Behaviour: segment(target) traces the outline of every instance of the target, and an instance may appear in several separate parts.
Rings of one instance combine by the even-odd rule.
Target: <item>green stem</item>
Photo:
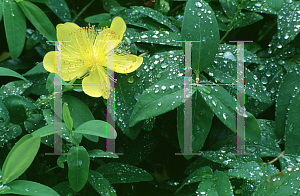
[[[93,0],[92,0],[78,13],[72,21],[74,23],[83,12],[95,1]]]
[[[272,25],[260,36],[256,42],[260,42],[272,29],[276,24],[276,21],[274,21]]]
[[[235,21],[236,20],[239,13],[242,9],[242,5],[244,1],[242,0],[240,5],[237,7],[238,9],[236,13],[235,14],[235,15],[231,21],[229,28],[225,34],[221,39],[219,43],[221,44],[223,41],[227,36],[233,28],[233,25]]]
[[[54,97],[54,93],[50,95],[45,99],[37,103],[39,105],[45,102]]]
[[[49,169],[43,173],[43,175],[59,167],[60,166],[54,166],[54,167]]]
[[[74,133],[71,133],[73,139],[75,143],[76,147],[80,146],[79,145],[77,141],[74,136]]]

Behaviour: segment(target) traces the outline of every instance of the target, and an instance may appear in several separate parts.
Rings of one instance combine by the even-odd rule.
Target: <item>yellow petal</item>
[[[53,51],[49,52],[44,56],[43,62],[43,65],[46,70],[51,73],[54,73],[55,71],[55,52]]]
[[[142,63],[143,62],[143,58],[135,55],[123,55],[125,56],[119,55],[115,55],[114,58],[114,71],[120,73],[130,73],[136,70]]]
[[[82,87],[84,92],[88,95],[92,97],[99,97],[103,96],[104,99],[107,99],[108,95],[107,90],[107,78],[106,71],[103,67],[99,67],[99,69],[97,69],[91,72],[89,76],[84,78],[82,82]]]
[[[126,30],[126,25],[124,21],[121,17],[115,17],[112,22],[110,28],[107,28],[101,31],[101,33],[96,37],[94,48],[98,58],[102,58],[102,56],[106,56],[107,52],[106,43],[106,41],[114,41],[114,48],[115,48],[122,42],[119,42],[123,39],[123,35]]]
[[[89,61],[87,62],[83,60],[75,58],[72,56],[63,52],[61,54],[61,73],[63,80],[68,81],[72,80],[72,79],[81,77],[87,73],[89,69],[87,68],[92,66],[89,63]]]
[[[57,28],[57,36],[59,41],[63,41],[61,44],[61,51],[71,56],[82,59],[86,59],[90,58],[93,54],[93,44],[95,40],[97,34],[93,29],[87,28],[82,28],[75,24],[76,23],[72,23],[66,22],[68,23],[57,25],[56,30]]]

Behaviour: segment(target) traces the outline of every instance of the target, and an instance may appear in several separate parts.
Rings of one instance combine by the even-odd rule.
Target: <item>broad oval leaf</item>
[[[19,78],[25,80],[23,81],[28,81],[27,79],[18,73],[10,69],[2,67],[0,67],[0,76],[10,76]]]
[[[3,15],[5,31],[6,36],[10,54],[12,58],[12,59],[16,59],[19,57],[23,50],[25,42],[26,30],[26,20],[24,15],[22,11],[15,1],[7,1],[3,0]]]
[[[2,184],[6,184],[12,181],[17,178],[26,171],[29,166],[30,166],[38,151],[40,146],[41,138],[39,137],[34,137],[31,135],[25,135],[17,142],[7,156],[3,165],[2,170]]]
[[[101,137],[103,138],[116,139],[117,135],[117,133],[113,127],[108,123],[104,121],[98,120],[93,120],[86,122],[81,125],[75,129],[74,133],[78,133],[90,135]]]
[[[39,32],[43,34],[47,39],[52,41],[56,40],[56,33],[55,29],[53,25],[45,13],[38,7],[32,3],[28,1],[19,1],[18,4],[23,11],[26,16]]]
[[[209,5],[203,0],[189,0],[186,5],[183,21],[181,33],[181,37],[183,41],[199,41],[192,43],[192,56],[193,70],[199,72],[205,70],[212,63],[216,53],[217,53],[219,40],[219,29],[217,21],[213,11]]]
[[[153,178],[149,173],[142,169],[135,166],[121,163],[117,162],[111,162],[107,164],[105,164],[100,166],[96,171],[100,173],[111,183],[130,183],[144,181],[149,181],[153,180]]]
[[[168,78],[161,80],[144,91],[138,100],[134,108],[129,122],[129,126],[133,126],[142,120],[157,116],[165,113],[176,108],[177,107],[182,104],[184,97],[184,77],[171,77],[173,78]]]
[[[101,196],[117,196],[116,193],[116,192],[112,186],[111,185],[109,181],[101,174],[99,172],[90,170],[88,180],[89,182],[94,188]]]
[[[53,1],[50,1],[50,2],[46,4],[62,21],[66,22],[71,21],[71,17],[68,5],[65,0],[57,0]]]
[[[32,196],[59,196],[59,195],[56,191],[49,187],[39,183],[30,181],[22,180],[17,180],[8,184],[8,188],[4,189],[3,193],[8,194],[29,195]]]
[[[90,162],[89,158],[89,154],[83,146],[76,146],[78,147],[72,146],[69,151],[70,155],[67,156],[68,170],[68,178],[72,189],[77,192],[81,190],[85,185],[88,179],[89,167]]]

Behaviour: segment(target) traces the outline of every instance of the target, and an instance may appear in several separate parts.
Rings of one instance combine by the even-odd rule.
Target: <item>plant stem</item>
[[[73,139],[77,148],[79,145],[77,141],[74,136],[74,132],[73,134],[71,133]]]
[[[220,40],[219,43],[221,44],[223,41],[227,36],[233,28],[233,25],[238,15],[242,8],[242,5],[244,1],[242,0],[240,5],[237,7],[238,9],[236,13],[235,14],[235,15],[231,21],[229,28],[225,34]]]
[[[54,167],[49,169],[43,173],[43,176],[46,172],[47,173],[59,167],[60,166],[54,166]]]
[[[285,150],[281,152],[277,157],[267,163],[271,164],[278,160],[279,158],[285,154]],[[266,163],[263,163],[264,166]]]
[[[276,24],[276,21],[274,21],[272,25],[258,38],[256,42],[260,42],[270,31]]]
[[[92,0],[78,13],[72,21],[73,24],[83,12],[95,1],[93,0]]]
[[[45,99],[37,103],[39,105],[45,102],[54,97],[54,93],[53,93],[50,95]]]

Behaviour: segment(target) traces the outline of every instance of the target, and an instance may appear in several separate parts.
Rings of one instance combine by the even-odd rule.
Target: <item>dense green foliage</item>
[[[0,150],[1,179],[0,194],[8,195],[12,194],[44,196],[65,195],[145,196],[192,195],[224,196],[237,195],[245,196],[300,195],[300,144],[300,71],[300,0],[159,0],[155,1],[113,0],[92,1],[68,0],[0,0],[0,23],[1,27],[0,70],[1,83],[0,94]],[[128,26],[123,39],[132,54],[143,57],[143,64],[134,72],[127,74],[115,74],[115,128],[106,122],[107,99],[90,97],[83,93],[81,86],[72,83],[82,83],[80,79],[62,86],[62,155],[47,155],[54,152],[54,117],[54,74],[45,71],[42,61],[46,53],[54,50],[54,44],[46,41],[56,40],[55,25],[66,22],[73,22],[83,27],[91,23],[98,29],[109,26],[116,15],[122,17]],[[245,77],[245,152],[251,155],[236,155],[236,144],[237,88],[237,40],[246,40],[244,53]],[[185,49],[183,41],[192,41],[192,82],[199,85],[192,85],[192,152],[200,155],[174,155],[184,151],[185,133],[184,125],[185,113]],[[115,152],[106,152],[106,142],[115,139]]]

